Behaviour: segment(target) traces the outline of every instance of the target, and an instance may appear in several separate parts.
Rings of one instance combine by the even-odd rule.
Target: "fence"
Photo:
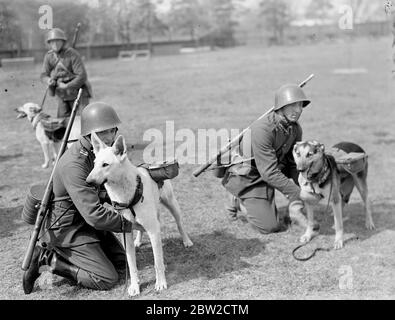
[[[145,41],[140,43],[122,44],[107,44],[83,45],[77,46],[77,49],[81,55],[86,57],[88,59],[97,59],[114,58],[118,57],[120,51],[141,50],[148,50],[148,45]],[[152,42],[151,53],[153,55],[167,55],[178,54],[183,47],[194,47],[196,42],[187,40],[180,40],[178,41],[170,41]],[[21,50],[19,56],[20,57],[33,57],[36,62],[42,61],[47,49],[43,48],[37,49]],[[14,58],[18,56],[17,50],[0,50],[0,59],[9,58]]]

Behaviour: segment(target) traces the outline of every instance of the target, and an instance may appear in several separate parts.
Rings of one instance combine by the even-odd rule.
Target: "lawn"
[[[154,292],[155,276],[152,251],[147,236],[144,245],[136,252],[141,281],[141,295],[134,299],[395,299],[395,252],[394,177],[393,170],[395,166],[394,101],[395,84],[391,77],[390,38],[383,38],[290,47],[244,47],[193,54],[130,61],[106,60],[86,62],[87,68],[94,90],[95,98],[113,104],[122,119],[121,131],[129,145],[137,146],[128,154],[134,163],[141,161],[144,146],[150,142],[143,139],[144,133],[153,128],[164,131],[167,121],[173,121],[175,130],[190,128],[195,134],[198,129],[243,129],[273,105],[274,91],[284,83],[301,81],[313,72],[315,76],[304,89],[313,102],[300,117],[305,139],[316,139],[329,146],[343,140],[356,142],[366,150],[369,156],[369,191],[376,231],[365,230],[362,201],[355,190],[345,211],[349,218],[344,225],[346,239],[356,235],[360,240],[347,242],[343,250],[320,252],[308,262],[295,261],[291,253],[303,231],[297,225],[285,232],[264,236],[251,229],[243,218],[231,223],[224,213],[225,191],[218,180],[209,171],[196,178],[191,175],[197,164],[182,164],[178,177],[172,181],[183,212],[184,223],[194,244],[192,248],[184,249],[171,215],[162,209],[162,232],[168,289],[160,293]],[[21,265],[32,227],[19,219],[30,184],[47,181],[51,169],[41,169],[43,156],[29,121],[15,119],[14,108],[28,101],[40,103],[45,88],[38,80],[40,65],[31,69],[19,71],[0,71],[0,275],[0,299],[126,299],[123,281],[111,291],[98,292],[74,286],[61,278],[40,278],[36,291],[25,297],[21,285]],[[317,219],[321,225],[321,233],[301,253],[309,254],[316,246],[331,247],[334,240],[333,219],[322,206],[318,208]],[[351,74],[334,74],[334,69],[365,68],[367,73]],[[45,104],[45,112],[55,115],[55,101],[50,97]],[[278,193],[278,206],[285,211],[286,199]],[[343,286],[346,273],[351,281]]]

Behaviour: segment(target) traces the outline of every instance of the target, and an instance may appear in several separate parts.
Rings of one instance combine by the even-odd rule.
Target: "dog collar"
[[[136,189],[133,198],[129,204],[127,203],[120,203],[113,201],[112,204],[115,209],[118,210],[129,208],[135,217],[136,215],[133,206],[137,204],[139,201],[144,202],[143,191],[144,190],[142,181],[140,175],[137,175],[136,180],[137,184],[136,185]]]
[[[325,184],[328,179],[328,178],[330,175],[330,168],[328,164],[328,158],[324,156],[325,157],[324,164],[324,165],[322,169],[317,176],[317,182],[319,186],[320,187],[321,187]]]
[[[40,112],[37,114],[30,120],[32,124],[34,130],[35,130],[39,122],[43,119],[45,119],[49,117],[50,116],[42,112]]]

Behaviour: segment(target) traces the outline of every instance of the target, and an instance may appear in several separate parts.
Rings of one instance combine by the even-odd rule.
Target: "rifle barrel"
[[[48,211],[48,207],[50,203],[52,196],[53,176],[59,160],[65,151],[71,130],[76,114],[78,105],[82,92],[82,88],[80,88],[77,97],[74,102],[70,118],[67,126],[66,131],[63,137],[61,146],[54,165],[49,179],[46,186],[43,198],[39,210],[37,214],[35,225],[30,238],[28,246],[22,265],[22,270],[26,271],[29,268],[34,250],[40,231],[41,231],[42,223]]]
[[[255,120],[237,136],[230,142],[217,153],[216,155],[209,159],[209,161],[202,165],[193,172],[193,176],[197,177],[214,163],[217,159],[219,157],[226,152],[231,150],[233,147],[236,141],[238,141],[253,124],[264,117],[274,109],[274,106],[270,108],[270,109]],[[299,86],[303,88],[314,76],[314,74],[310,74],[310,76],[300,83]]]

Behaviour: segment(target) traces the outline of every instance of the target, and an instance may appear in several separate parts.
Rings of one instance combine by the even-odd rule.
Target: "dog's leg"
[[[187,247],[191,247],[193,244],[189,237],[185,231],[181,220],[181,210],[178,202],[176,198],[175,197],[173,189],[170,183],[166,182],[163,187],[164,188],[162,192],[161,199],[161,201],[166,208],[170,211],[174,218],[176,222],[179,231],[182,237],[184,246]]]
[[[305,205],[305,207],[307,215],[307,227],[305,232],[302,236],[301,235],[300,242],[305,243],[310,241],[314,236],[318,235],[318,231],[314,230],[314,212],[313,207],[309,204],[308,204],[306,200]]]
[[[367,176],[365,173],[363,173],[359,175],[353,175],[354,181],[357,188],[360,194],[364,204],[365,210],[366,219],[365,220],[365,225],[368,230],[372,230],[376,228],[373,222],[372,215],[371,204],[368,198],[368,188],[366,180]]]
[[[334,247],[335,249],[339,249],[343,247],[343,228],[342,209],[342,205],[340,193],[337,200],[338,201],[331,201],[331,205],[334,213],[335,236],[335,240]]]
[[[142,238],[143,232],[139,230],[137,230],[137,234],[135,239],[134,242],[135,247],[139,248],[141,246],[142,242]]]
[[[50,159],[49,158],[49,143],[43,142],[40,143],[44,154],[44,162],[41,167],[44,168],[48,168]]]
[[[135,296],[140,294],[139,282],[137,266],[136,261],[136,255],[135,248],[133,240],[133,232],[132,232],[126,236],[126,253],[130,274],[130,280],[131,282],[128,291],[129,296]]]
[[[162,244],[160,227],[159,220],[153,227],[152,225],[148,228],[144,227],[150,239],[153,251],[155,268],[156,275],[156,279],[155,290],[160,291],[167,288],[167,284],[165,274],[165,270]]]
[[[53,161],[53,165],[55,163],[57,156],[57,155],[59,152],[60,147],[60,143],[56,142],[51,142],[52,149],[53,159],[52,157]]]

